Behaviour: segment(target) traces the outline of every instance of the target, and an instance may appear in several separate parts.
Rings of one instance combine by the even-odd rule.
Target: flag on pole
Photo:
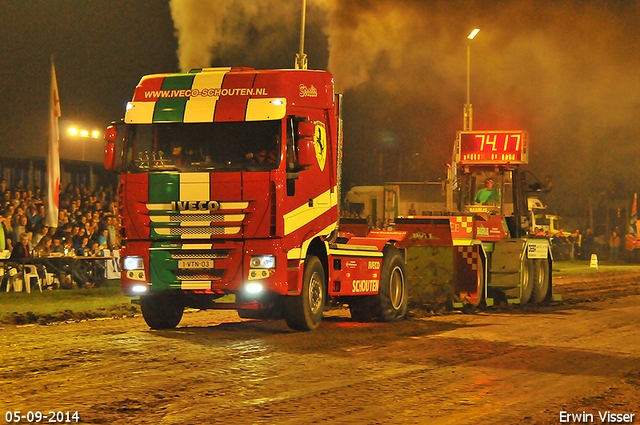
[[[60,101],[54,64],[52,59],[51,78],[50,107],[49,132],[47,167],[47,186],[46,226],[58,228],[59,203],[60,170],[59,147],[59,136],[58,119],[61,115]]]
[[[634,196],[631,213],[630,222],[630,229],[629,233],[635,238],[637,238],[637,192]]]
[[[637,239],[637,193],[636,193],[633,200],[630,219],[629,222],[629,227],[626,239],[626,249],[631,250],[636,249]]]

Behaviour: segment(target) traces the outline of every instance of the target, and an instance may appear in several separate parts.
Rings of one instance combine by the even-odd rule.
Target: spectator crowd
[[[113,187],[102,187],[92,192],[87,186],[70,184],[59,194],[59,213],[56,227],[47,226],[45,193],[39,188],[30,189],[24,188],[22,182],[18,182],[16,187],[8,188],[6,180],[1,180],[0,185],[0,248],[5,253],[9,250],[11,258],[24,258],[25,255],[30,256],[62,255],[89,256],[99,255],[101,251],[119,249],[121,244],[118,232],[118,218]],[[24,249],[18,247],[26,244]]]

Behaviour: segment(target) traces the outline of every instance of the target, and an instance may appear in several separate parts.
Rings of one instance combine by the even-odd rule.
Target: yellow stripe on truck
[[[128,103],[127,108],[125,115],[125,123],[129,123],[150,124],[153,122],[153,118],[155,107],[155,102],[132,102],[134,101]]]
[[[287,252],[287,260],[301,259],[306,257],[306,254],[312,240],[319,236],[323,236],[328,235],[335,230],[337,223],[333,223],[319,232],[314,234],[303,242],[300,248],[293,248]]]
[[[208,200],[210,197],[210,177],[209,173],[180,173],[180,201],[197,201]]]
[[[183,122],[186,123],[209,122],[213,122],[216,104],[220,96],[192,96],[186,104]],[[226,69],[221,72],[201,72],[195,75],[191,89],[192,91],[195,89],[201,91],[206,89],[221,88],[224,77],[229,69]]]
[[[291,212],[284,215],[284,233],[287,235],[297,230],[316,219],[329,210],[337,205],[337,198],[335,190],[332,193],[331,188],[312,200],[313,207],[309,207],[309,203],[305,203]]]

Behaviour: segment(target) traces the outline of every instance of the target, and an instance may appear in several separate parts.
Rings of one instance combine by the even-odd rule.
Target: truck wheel
[[[521,275],[520,279],[521,287],[521,296],[520,300],[521,304],[525,304],[529,302],[531,298],[533,290],[533,283],[535,279],[535,269],[534,262],[529,259],[525,259],[522,263]]]
[[[533,302],[537,303],[541,303],[546,300],[549,289],[550,282],[549,275],[549,262],[547,258],[543,260],[535,260],[535,272],[534,279],[532,287],[532,298]]]
[[[151,329],[168,329],[175,328],[182,318],[184,307],[176,298],[164,295],[149,295],[140,297],[140,305],[144,320]]]
[[[289,327],[296,330],[307,331],[317,328],[321,320],[324,308],[325,300],[325,291],[326,281],[324,269],[319,259],[314,256],[309,256],[305,262],[301,294],[297,296],[292,296],[287,299],[286,308],[286,321]]]
[[[376,301],[376,310],[375,315],[380,321],[389,322],[397,321],[403,319],[407,312],[408,300],[404,259],[399,251],[395,247],[390,247],[385,250],[382,265],[379,292],[375,297]]]

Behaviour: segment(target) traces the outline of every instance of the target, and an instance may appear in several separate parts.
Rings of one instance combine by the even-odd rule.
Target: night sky
[[[308,0],[306,51],[310,69],[327,69],[334,73],[339,90],[345,94],[345,185],[437,179],[444,176],[457,129],[461,130],[466,91],[466,36],[475,27],[482,29],[471,45],[471,96],[474,130],[529,130],[531,170],[541,178],[552,175],[553,191],[543,199],[554,210],[573,219],[577,226],[585,224],[590,198],[597,217],[604,214],[603,204],[628,209],[634,192],[640,190],[640,49],[640,3],[636,1],[541,0],[519,1],[473,0]],[[61,102],[61,157],[79,159],[80,142],[63,135],[68,123],[84,123],[101,130],[112,120],[119,120],[138,80],[145,74],[208,66],[249,66],[257,68],[292,68],[298,48],[301,0],[128,0],[0,0],[0,110],[0,156],[44,156],[46,146],[50,59],[54,55]],[[102,140],[86,142],[87,159],[101,161]]]
[[[66,0],[3,0],[0,4],[0,74],[2,81],[0,85],[0,153],[7,156],[46,156],[51,58],[53,54],[59,87],[62,115],[60,119],[61,157],[80,159],[81,139],[69,139],[66,135],[67,124],[85,124],[88,129],[103,130],[111,121],[122,118],[126,102],[130,100],[135,86],[143,74],[177,70],[176,42],[169,6],[164,1]],[[87,160],[101,161],[104,141],[88,139],[86,147]]]

